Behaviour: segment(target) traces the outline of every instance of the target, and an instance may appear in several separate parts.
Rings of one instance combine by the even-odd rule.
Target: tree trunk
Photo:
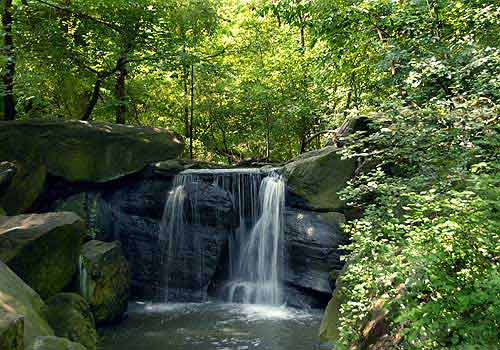
[[[115,94],[117,101],[117,105],[115,109],[116,117],[116,124],[126,124],[126,115],[128,111],[128,103],[126,93],[126,88],[125,88],[127,72],[126,63],[126,58],[121,57],[117,65],[118,69],[116,73]]]
[[[103,77],[99,75],[98,75],[97,79],[95,83],[92,95],[88,103],[84,114],[81,119],[81,120],[88,121],[91,119],[91,116],[95,106],[97,104],[100,93],[100,89],[103,82]]]
[[[195,99],[194,92],[195,91],[194,87],[195,81],[194,82],[195,77],[194,75],[195,73],[194,64],[191,64],[191,96],[190,117],[189,123],[190,145],[190,159],[194,159],[193,149],[194,129],[193,121],[194,117],[194,103]]]
[[[4,10],[2,18],[2,22],[4,33],[4,54],[7,59],[7,62],[5,68],[5,72],[2,78],[4,87],[3,97],[4,103],[4,120],[14,120],[16,116],[14,93],[13,94],[14,86],[14,82],[16,63],[15,51],[12,32],[13,19],[12,14],[12,0],[4,0]]]
[[[186,65],[187,64],[183,64],[183,79],[184,101],[183,100],[184,107],[184,125],[185,129],[184,134],[186,138],[190,138],[190,127],[189,108],[187,98],[189,92],[188,89],[188,82],[189,76],[188,69]]]

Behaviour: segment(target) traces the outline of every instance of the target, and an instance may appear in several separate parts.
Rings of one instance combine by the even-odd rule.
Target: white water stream
[[[165,300],[169,301],[171,281],[183,279],[179,274],[179,269],[172,269],[173,264],[178,264],[186,253],[185,246],[190,245],[200,257],[199,269],[203,269],[202,257],[203,253],[199,237],[191,237],[185,230],[188,220],[202,226],[200,209],[198,205],[198,195],[196,191],[186,194],[186,186],[203,182],[202,175],[210,174],[213,178],[214,185],[229,193],[232,197],[234,209],[238,211],[240,225],[231,236],[229,243],[230,278],[224,289],[224,294],[229,302],[278,305],[282,303],[282,294],[280,281],[283,270],[283,216],[285,196],[285,181],[280,175],[273,173],[265,177],[256,169],[239,169],[237,170],[203,170],[184,172],[175,177],[173,187],[168,196],[163,216],[160,240],[166,243],[166,252],[164,262],[166,295]],[[186,204],[189,204],[190,212],[186,213]],[[193,268],[191,265],[184,268]],[[202,276],[203,270],[198,273]]]

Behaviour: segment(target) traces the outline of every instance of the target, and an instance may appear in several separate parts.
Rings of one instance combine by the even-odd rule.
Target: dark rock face
[[[196,224],[191,224],[186,226],[184,231],[186,239],[182,245],[181,249],[173,254],[170,258],[164,257],[165,264],[162,278],[165,282],[162,286],[168,286],[168,290],[161,290],[161,294],[168,300],[188,302],[199,301],[197,302],[206,300],[209,286],[215,275],[222,254],[227,252],[226,248],[228,239],[230,233],[222,228],[203,226]],[[164,250],[164,254],[168,253],[168,248]]]
[[[123,253],[129,264],[131,276],[131,292],[133,297],[141,299],[180,301],[203,301],[209,293],[217,296],[218,288],[227,281],[229,267],[229,239],[239,225],[241,219],[250,222],[247,212],[249,208],[244,209],[242,219],[238,207],[239,200],[232,195],[234,180],[229,176],[215,180],[215,176],[204,172],[196,175],[195,181],[185,183],[185,194],[184,211],[186,219],[184,227],[183,243],[174,254],[168,252],[169,235],[162,232],[162,218],[166,202],[173,185],[176,168],[184,169],[190,165],[175,163],[177,167],[170,172],[164,162],[159,172],[157,163],[139,174],[103,185],[95,185],[77,188],[78,193],[56,201],[57,207],[75,211],[86,219],[88,231],[93,233],[93,238],[108,242],[116,240],[121,242]],[[346,243],[340,227],[344,219],[342,214],[331,212],[318,212],[295,208],[303,206],[296,203],[306,203],[302,198],[289,192],[286,202],[285,225],[286,272],[284,276],[286,302],[290,305],[298,307],[325,307],[332,290],[333,283],[331,275],[342,268],[339,246]],[[245,197],[242,202],[249,202],[249,198]]]
[[[17,172],[17,168],[15,164],[11,162],[0,162],[0,195],[1,197],[10,185],[14,177]]]
[[[332,282],[331,275],[342,268],[343,264],[340,259],[341,255],[340,245],[346,244],[347,240],[342,233],[341,226],[345,220],[342,214],[333,212],[327,213],[321,213],[288,208],[285,214],[285,227],[286,261],[287,270],[285,276],[285,281],[288,287],[295,292],[289,292],[289,304],[296,306],[312,305],[316,302],[323,305],[326,299],[326,303],[332,292]],[[311,301],[311,297],[316,300]]]

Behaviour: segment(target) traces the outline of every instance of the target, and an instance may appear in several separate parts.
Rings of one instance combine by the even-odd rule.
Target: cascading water
[[[263,174],[257,169],[221,169],[217,170],[194,170],[181,173],[175,178],[173,187],[167,198],[161,227],[160,238],[164,253],[163,263],[164,275],[164,296],[166,300],[186,301],[200,301],[205,299],[209,281],[215,271],[205,271],[206,250],[214,246],[210,242],[214,235],[227,227],[227,208],[218,207],[214,213],[208,212],[205,206],[207,201],[213,200],[214,194],[228,195],[232,212],[236,214],[238,225],[229,229],[228,241],[229,259],[229,281],[223,290],[228,301],[250,303],[280,304],[282,300],[279,282],[282,269],[283,244],[282,240],[285,185],[282,177],[276,174]],[[199,291],[194,300],[185,297],[187,289]],[[210,221],[215,231],[210,232],[206,221]]]
[[[260,216],[251,231],[249,236],[242,239],[244,243],[240,247],[237,268],[232,274],[231,280],[227,285],[229,301],[236,302],[264,304],[282,304],[282,295],[280,285],[280,274],[282,270],[283,252],[283,216],[285,192],[285,184],[281,176],[274,174],[263,179],[260,191]]]

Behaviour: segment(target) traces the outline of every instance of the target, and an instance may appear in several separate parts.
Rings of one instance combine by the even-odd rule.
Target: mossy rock
[[[0,260],[0,318],[7,317],[13,317],[15,320],[19,315],[23,315],[24,319],[24,343],[28,345],[38,336],[48,336],[54,334],[46,319],[47,315],[47,307],[38,294],[32,289]],[[6,314],[11,316],[1,316]]]
[[[24,317],[20,315],[13,313],[8,313],[0,308],[0,349],[5,350],[24,350]]]
[[[84,346],[78,343],[71,341],[67,339],[53,336],[44,336],[42,337],[37,337],[32,344],[28,346],[26,350],[88,350]]]
[[[90,240],[100,236],[101,231],[105,228],[107,228],[111,225],[109,217],[105,213],[105,208],[106,204],[102,198],[101,194],[97,192],[82,192],[66,198],[56,201],[52,207],[52,211],[66,211],[73,212],[80,216],[85,222],[87,239]]]
[[[66,293],[61,293],[49,298],[46,303],[49,309],[48,316],[49,323],[58,337],[63,337],[83,345],[89,350],[95,350],[97,342],[97,336],[94,318],[91,312],[90,307],[86,300],[78,294]]]
[[[356,168],[356,161],[350,159],[346,160],[342,159],[337,148],[331,146],[319,150],[306,153],[302,155],[292,162],[285,165],[283,172],[287,179],[287,185],[290,192],[304,200],[306,209],[320,210],[325,211],[335,211],[343,208],[344,204],[339,197],[337,192],[345,187],[349,179],[351,179]]]
[[[69,181],[105,182],[140,170],[149,163],[176,158],[182,153],[183,146],[177,135],[165,129],[149,127],[135,127],[115,124],[101,123],[91,123],[79,121],[30,120],[28,121],[0,122],[0,137],[2,144],[0,151],[0,160],[9,160],[14,154],[14,159],[22,161],[27,150],[35,150],[47,168],[48,172],[52,175],[61,177]]]
[[[15,161],[19,168],[6,195],[0,199],[0,205],[11,215],[16,215],[30,208],[39,195],[48,174],[59,177],[71,182],[106,182],[140,171],[149,163],[176,158],[182,153],[183,145],[177,136],[166,129],[149,127],[134,127],[122,125],[102,123],[91,123],[78,121],[42,120],[29,120],[25,121],[0,122],[0,161]]]
[[[97,325],[104,324],[113,323],[121,320],[128,307],[128,301],[130,293],[130,276],[128,264],[124,256],[119,242],[112,242],[110,243],[93,240],[83,245],[80,261],[80,293],[89,303]]]
[[[4,262],[44,299],[48,298],[60,292],[69,284],[78,267],[78,259],[85,233],[84,221],[74,213],[61,212],[55,213],[22,215],[11,217],[0,217],[0,259]]]
[[[0,206],[2,206],[9,215],[16,215],[28,210],[39,196],[43,190],[47,175],[46,166],[39,161],[35,161],[32,157],[26,157],[25,162],[17,162],[17,171],[11,182],[0,197]],[[0,157],[1,155],[1,147],[0,148]]]

